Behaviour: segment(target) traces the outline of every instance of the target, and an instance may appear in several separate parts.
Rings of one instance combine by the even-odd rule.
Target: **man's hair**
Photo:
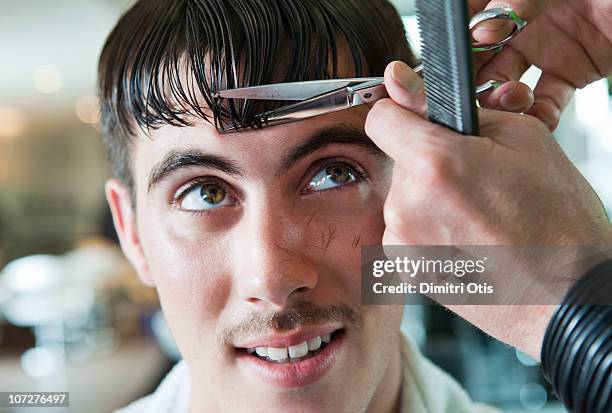
[[[194,117],[213,123],[220,130],[227,125],[242,127],[257,127],[254,115],[275,107],[281,103],[256,103],[249,100],[224,102],[213,97],[215,92],[224,89],[272,83],[336,78],[347,71],[356,77],[383,75],[387,64],[395,60],[401,60],[411,65],[415,64],[400,17],[394,7],[386,0],[139,0],[124,14],[106,41],[99,63],[99,93],[101,104],[101,129],[115,176],[123,181],[133,196],[134,185],[130,162],[131,145],[137,128],[147,131],[164,125],[189,126]]]

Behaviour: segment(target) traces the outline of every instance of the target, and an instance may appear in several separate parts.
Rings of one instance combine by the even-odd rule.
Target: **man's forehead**
[[[190,149],[200,149],[221,153],[262,151],[280,154],[292,147],[323,131],[342,130],[356,134],[363,134],[365,121],[369,108],[364,106],[287,124],[224,134],[219,133],[213,125],[206,121],[195,117],[191,121],[192,126],[181,127],[169,125],[165,125],[158,129],[154,130],[146,137],[143,133],[136,142],[136,152],[142,152],[150,159],[158,159],[171,151]]]

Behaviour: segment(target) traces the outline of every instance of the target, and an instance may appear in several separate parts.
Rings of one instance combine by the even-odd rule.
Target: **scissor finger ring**
[[[506,20],[511,21],[514,25],[513,31],[505,38],[499,42],[491,43],[482,43],[478,42],[473,44],[473,52],[483,52],[498,49],[511,40],[523,30],[527,24],[526,20],[519,17],[512,9],[506,8],[493,8],[491,9],[485,10],[475,15],[471,20],[469,26],[470,31],[474,30],[481,23],[492,20]]]

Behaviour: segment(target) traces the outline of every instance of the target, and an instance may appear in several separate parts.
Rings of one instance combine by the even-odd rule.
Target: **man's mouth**
[[[256,383],[264,382],[275,387],[286,388],[293,388],[313,384],[322,378],[335,364],[336,357],[341,351],[346,341],[347,331],[340,325],[305,327],[282,334],[273,334],[256,338],[252,337],[234,345],[236,358],[239,370]]]
[[[295,345],[283,347],[260,346],[240,349],[257,358],[274,363],[296,363],[314,357],[325,349],[335,337],[342,333],[342,328],[320,336],[315,336]]]

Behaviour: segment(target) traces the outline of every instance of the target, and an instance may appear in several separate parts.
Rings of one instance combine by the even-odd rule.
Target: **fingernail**
[[[542,108],[540,105],[536,104],[533,109],[529,111],[529,115],[530,114],[540,120],[551,132],[554,131],[557,126],[558,118],[561,114],[556,110],[552,112],[550,108]]]
[[[422,79],[413,71],[406,65],[399,63],[394,65],[392,73],[392,78],[398,82],[407,92],[411,93],[415,93],[421,90],[423,86],[422,83]]]
[[[541,120],[547,127],[551,132],[554,131],[555,127],[555,123],[550,119],[545,117],[546,118],[542,118]]]
[[[525,106],[518,97],[515,92],[511,90],[503,95],[500,99],[500,103],[503,109],[509,111],[515,111],[521,109]]]

